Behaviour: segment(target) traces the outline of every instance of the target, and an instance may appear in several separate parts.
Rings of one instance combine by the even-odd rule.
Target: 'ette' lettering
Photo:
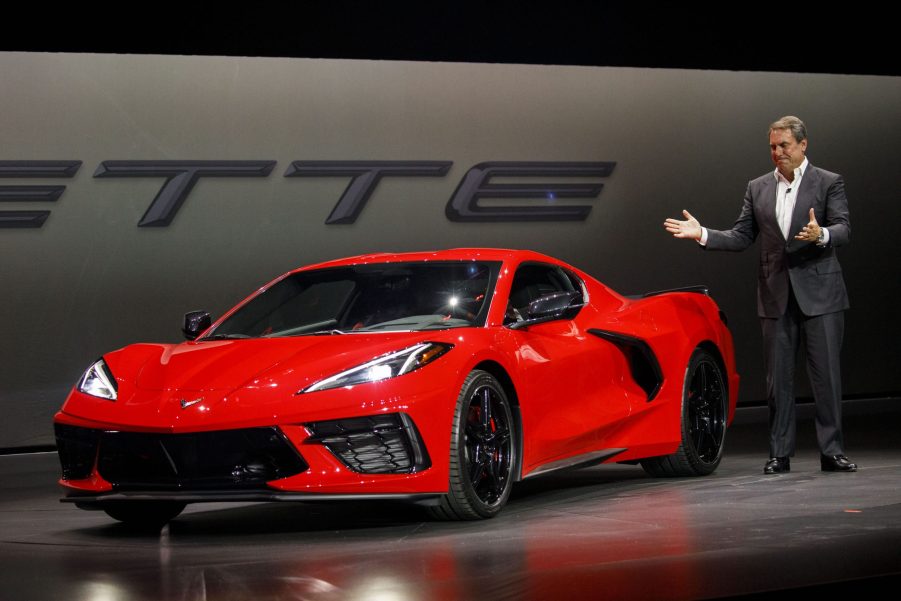
[[[558,181],[535,182],[533,178],[604,178],[610,176],[616,164],[612,162],[497,161],[476,164],[465,173],[445,207],[446,218],[457,222],[584,221],[593,207],[587,204],[560,204],[560,200],[597,198],[604,186],[599,182],[562,183]],[[268,177],[278,162],[271,160],[136,160],[118,161],[102,161],[93,174],[94,178],[129,177],[133,178],[164,177],[165,181],[138,223],[138,227],[166,227],[170,225],[200,177]],[[350,181],[325,221],[325,225],[354,224],[381,180],[386,177],[443,177],[450,171],[454,161],[328,161],[305,160],[291,162],[284,177],[349,177]],[[72,178],[81,166],[82,161],[0,161],[0,178]],[[0,202],[53,202],[60,198],[66,186],[56,185],[0,185]],[[0,211],[0,228],[41,228],[51,211]],[[531,179],[529,182],[495,182],[493,178]],[[501,201],[530,199],[532,203],[507,204]],[[488,204],[480,204],[481,199],[494,200]]]

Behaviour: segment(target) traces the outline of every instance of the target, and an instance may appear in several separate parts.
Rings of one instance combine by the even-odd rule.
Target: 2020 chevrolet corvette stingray
[[[715,302],[700,287],[625,298],[571,265],[531,251],[460,249],[447,251],[359,256],[296,269],[268,283],[215,322],[199,310],[185,315],[185,342],[178,344],[134,344],[106,354],[87,369],[54,419],[66,500],[86,509],[101,509],[123,522],[162,524],[176,516],[188,502],[402,498],[426,505],[436,518],[476,519],[494,516],[505,505],[514,482],[555,470],[611,462],[638,462],[654,476],[708,475],[721,460],[725,430],[734,413],[738,389],[731,335]]]

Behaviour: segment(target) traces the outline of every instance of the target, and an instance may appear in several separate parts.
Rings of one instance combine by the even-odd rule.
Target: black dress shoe
[[[857,471],[858,467],[855,463],[850,462],[844,455],[837,455],[831,456],[821,455],[821,467],[822,471],[842,472],[853,472]]]
[[[771,457],[764,466],[764,474],[773,474],[786,472],[790,472],[790,461],[789,457]]]

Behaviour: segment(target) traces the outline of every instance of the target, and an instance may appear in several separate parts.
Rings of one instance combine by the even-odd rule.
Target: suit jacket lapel
[[[761,223],[767,225],[767,227],[774,227],[781,235],[781,231],[776,214],[776,204],[777,188],[775,176],[765,180],[761,196],[761,200],[760,209],[762,218]]]

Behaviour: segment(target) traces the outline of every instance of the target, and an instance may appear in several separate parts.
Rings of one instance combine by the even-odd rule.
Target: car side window
[[[525,318],[530,303],[537,299],[550,294],[559,293],[573,293],[578,294],[573,304],[582,304],[584,300],[584,288],[582,282],[573,274],[559,266],[536,263],[527,263],[520,266],[515,273],[511,288],[505,322],[514,322]]]

